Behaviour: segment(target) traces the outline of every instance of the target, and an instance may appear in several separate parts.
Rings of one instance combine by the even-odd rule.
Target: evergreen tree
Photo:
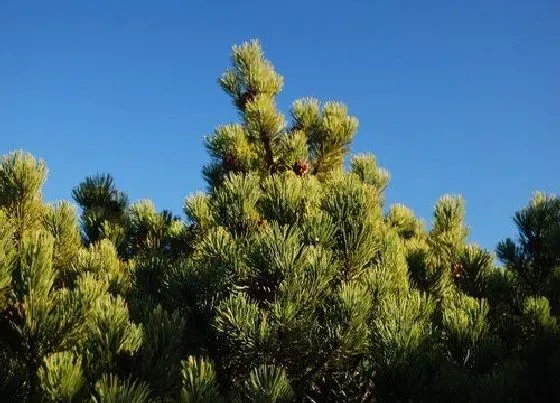
[[[359,123],[342,103],[306,98],[293,102],[288,119],[275,106],[284,81],[264,55],[258,42],[252,41],[233,47],[230,67],[218,81],[239,113],[241,122],[219,126],[204,142],[212,161],[202,169],[209,189],[189,196],[184,205],[185,221],[145,200],[130,204],[109,174],[87,177],[72,193],[82,212],[79,224],[75,208],[67,202],[44,203],[40,191],[46,177],[46,165],[19,150],[0,159],[0,396],[16,401],[177,402],[257,401],[261,402],[557,401],[560,376],[559,276],[560,204],[558,197],[539,194],[514,218],[520,233],[519,242],[508,240],[498,245],[498,254],[506,268],[496,267],[492,253],[468,241],[464,201],[459,195],[444,195],[436,202],[430,229],[404,205],[385,206],[384,194],[390,174],[370,154],[348,154]]]
[[[79,231],[74,210],[66,203],[48,205],[42,202],[40,188],[47,175],[44,163],[21,151],[3,156],[0,162],[0,197],[1,313],[0,318],[1,396],[19,401],[75,401],[87,398],[102,375],[111,372],[127,372],[124,358],[138,350],[142,337],[141,327],[129,321],[127,303],[119,296],[113,296],[108,292],[115,283],[127,283],[114,247],[110,242],[95,244],[86,249],[80,246]]]
[[[535,193],[528,206],[519,211],[515,215],[514,220],[519,232],[519,239],[517,243],[509,238],[498,245],[497,250],[498,256],[509,270],[515,274],[524,290],[527,294],[545,296],[553,301],[556,308],[560,308],[560,198],[555,195],[547,195],[543,193]]]
[[[78,203],[82,210],[81,220],[83,233],[83,239],[86,245],[94,243],[101,238],[104,230],[118,231],[119,227],[122,227],[126,209],[128,205],[128,198],[126,194],[117,190],[114,178],[108,174],[99,174],[94,176],[86,178],[84,182],[80,183],[72,192],[73,199]]]

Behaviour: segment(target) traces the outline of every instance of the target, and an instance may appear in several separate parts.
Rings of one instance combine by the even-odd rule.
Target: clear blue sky
[[[160,207],[180,213],[184,196],[204,187],[199,170],[207,159],[202,140],[215,126],[238,119],[229,101],[216,84],[217,77],[228,66],[230,45],[252,38],[260,39],[266,52],[285,79],[285,89],[278,101],[285,112],[293,99],[304,96],[345,101],[361,123],[352,152],[372,151],[393,176],[386,199],[407,204],[420,216],[430,220],[433,204],[442,193],[462,193],[467,201],[467,217],[474,240],[491,249],[504,236],[515,235],[511,218],[515,210],[526,204],[533,190],[560,191],[560,5],[557,0],[433,1],[153,1],[38,1],[4,0],[0,2],[0,155],[20,147],[46,160],[50,171],[44,194],[47,200],[69,199],[71,188],[90,173],[110,172],[132,199],[150,198]]]

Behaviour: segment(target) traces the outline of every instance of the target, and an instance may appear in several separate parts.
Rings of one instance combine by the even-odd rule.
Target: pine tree
[[[498,257],[503,261],[507,268],[515,274],[524,290],[528,294],[546,296],[554,301],[555,307],[559,307],[560,286],[560,197],[553,195],[547,195],[543,193],[535,193],[529,205],[516,213],[514,220],[519,232],[519,240],[517,244],[509,238],[498,245],[497,250]]]
[[[510,315],[518,326],[511,328],[510,342],[521,354],[523,366],[520,377],[523,381],[523,392],[528,399],[539,399],[550,401],[557,399],[557,386],[560,379],[560,328],[557,317],[560,312],[560,197],[536,192],[527,206],[515,214],[514,221],[519,231],[519,239],[517,243],[509,238],[498,244],[497,255],[502,260],[516,290],[515,315]]]
[[[126,194],[117,190],[114,179],[110,174],[99,174],[98,175],[86,178],[84,182],[80,183],[72,192],[73,199],[79,204],[82,210],[82,215],[81,217],[84,243],[88,244],[92,244],[101,238],[104,229],[109,228],[116,232],[123,223],[124,217],[128,202],[128,198]]]
[[[0,355],[2,359],[2,375],[1,396],[19,401],[75,401],[87,397],[94,389],[95,381],[105,373],[126,371],[123,358],[137,351],[142,339],[141,327],[129,321],[127,303],[119,296],[109,294],[110,288],[116,292],[122,287],[126,287],[126,279],[112,243],[96,243],[87,248],[81,248],[75,210],[66,203],[49,205],[42,202],[40,189],[47,173],[43,163],[22,152],[5,155],[0,162],[0,234],[1,276]]]
[[[464,328],[478,323],[488,330],[487,310],[469,320],[457,322],[460,308],[450,303],[462,289],[481,299],[485,290],[481,275],[492,267],[492,262],[477,256],[487,253],[474,245],[466,245],[467,232],[463,222],[464,207],[461,198],[447,196],[436,204],[433,229],[428,233],[408,209],[397,204],[383,215],[383,193],[390,177],[371,154],[352,157],[349,172],[342,168],[358,124],[341,103],[305,99],[294,102],[291,113],[293,123],[287,124],[273,102],[284,81],[264,58],[258,42],[250,42],[233,48],[232,66],[219,80],[239,111],[242,123],[220,127],[205,141],[213,162],[203,170],[211,191],[206,195],[196,194],[187,200],[185,210],[194,230],[192,262],[171,276],[175,294],[184,295],[196,284],[196,294],[186,308],[193,322],[207,329],[204,334],[214,339],[207,351],[216,364],[219,388],[227,393],[239,394],[235,386],[247,381],[251,371],[269,365],[284,369],[295,400],[349,400],[426,398],[438,360],[445,360],[445,349],[468,349],[483,336],[460,336]],[[451,339],[438,330],[439,323],[457,327]],[[470,298],[476,306],[486,307],[485,302]],[[442,349],[433,346],[443,343]]]
[[[257,402],[526,401],[555,401],[560,377],[560,327],[558,321],[560,203],[557,197],[539,194],[514,218],[520,233],[518,244],[509,239],[498,246],[498,256],[506,268],[496,267],[492,253],[469,241],[464,200],[458,195],[444,195],[436,202],[430,228],[403,204],[385,205],[384,192],[391,178],[372,154],[348,154],[359,124],[343,103],[306,98],[293,102],[288,119],[277,109],[275,99],[283,87],[283,79],[266,59],[257,40],[232,47],[231,65],[218,81],[239,113],[241,122],[220,126],[204,141],[212,161],[201,170],[209,188],[185,198],[185,221],[145,200],[130,203],[109,174],[90,176],[72,191],[81,211],[81,220],[69,202],[44,203],[40,192],[47,175],[44,163],[19,150],[0,159],[0,396],[16,401],[177,402],[253,401]]]

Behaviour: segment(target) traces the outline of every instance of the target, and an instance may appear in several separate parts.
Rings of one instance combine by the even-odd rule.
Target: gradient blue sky
[[[44,189],[46,200],[69,199],[72,187],[89,174],[109,171],[132,199],[150,198],[160,207],[180,213],[184,196],[204,187],[199,170],[208,159],[201,140],[217,125],[237,120],[236,113],[215,80],[229,64],[230,45],[252,38],[260,39],[267,55],[285,78],[285,89],[279,98],[279,106],[286,112],[292,100],[304,96],[345,101],[361,122],[352,152],[373,152],[393,176],[387,194],[388,203],[401,202],[413,208],[418,215],[430,221],[433,204],[442,193],[462,193],[467,200],[467,220],[472,229],[471,239],[493,249],[501,238],[515,233],[511,218],[515,210],[526,204],[533,190],[560,191],[560,5],[557,0],[515,1],[316,1],[41,1],[1,0],[0,5],[0,155],[20,147],[46,160],[51,174]]]

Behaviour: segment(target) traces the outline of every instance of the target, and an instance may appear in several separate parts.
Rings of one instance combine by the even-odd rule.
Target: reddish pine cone
[[[454,263],[452,266],[452,273],[453,277],[458,278],[459,278],[462,276],[463,272],[463,267],[461,263]]]
[[[294,164],[293,169],[293,170],[298,176],[302,176],[308,173],[310,167],[308,163],[304,161],[298,161]]]

